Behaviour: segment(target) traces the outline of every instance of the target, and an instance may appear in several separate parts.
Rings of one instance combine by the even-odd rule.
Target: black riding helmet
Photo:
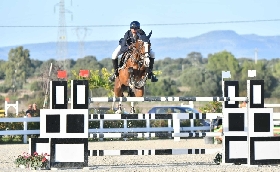
[[[130,24],[130,29],[140,29],[140,23],[137,21],[132,21]]]

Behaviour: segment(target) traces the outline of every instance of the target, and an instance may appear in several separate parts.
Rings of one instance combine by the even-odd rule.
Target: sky
[[[280,4],[280,0],[177,0],[163,0],[159,1],[153,0],[143,0],[139,1],[123,0],[64,0],[66,12],[61,14],[65,15],[66,35],[67,41],[101,41],[119,40],[129,28],[130,22],[136,20],[141,23],[141,27],[147,34],[151,29],[153,32],[152,38],[166,38],[177,37],[188,38],[198,36],[205,33],[216,30],[232,30],[239,34],[256,34],[262,36],[280,36],[280,15],[279,10]],[[59,33],[60,25],[59,0],[0,0],[0,47],[34,43],[57,42]],[[224,23],[222,22],[242,21],[275,20],[279,19],[275,21]],[[31,27],[22,27],[24,26],[33,26]]]

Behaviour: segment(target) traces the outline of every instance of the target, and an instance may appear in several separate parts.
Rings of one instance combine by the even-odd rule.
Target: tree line
[[[198,52],[192,52],[187,54],[185,58],[172,58],[168,57],[161,59],[155,61],[154,69],[158,75],[159,81],[155,83],[147,82],[145,96],[222,96],[222,71],[231,71],[231,80],[239,80],[240,96],[246,96],[246,83],[248,70],[257,70],[257,75],[255,79],[264,79],[265,83],[264,88],[266,98],[277,98],[280,94],[280,87],[279,83],[280,73],[280,59],[264,60],[258,60],[256,64],[251,58],[236,58],[231,52],[225,51],[221,51],[204,57]],[[51,63],[57,64],[56,59],[50,59],[46,61],[42,61],[30,58],[31,51],[20,46],[10,50],[7,61],[1,59],[0,68],[0,78],[3,82],[0,87],[0,92],[5,93],[10,92],[14,92],[25,87],[27,79],[32,78],[38,78],[29,88],[32,91],[40,91],[49,69]],[[106,77],[113,72],[112,62],[110,58],[105,58],[99,61],[95,56],[87,56],[76,60],[68,59],[64,62],[69,65],[70,69],[68,79],[78,78],[77,73],[80,69],[88,69],[92,71],[92,77],[103,76],[98,78],[103,82],[103,85],[108,85],[105,89],[97,83],[91,87],[92,96],[108,96],[108,90],[112,89],[113,84],[108,82]],[[56,78],[55,72],[53,72],[52,79]],[[92,82],[96,81],[93,77]]]

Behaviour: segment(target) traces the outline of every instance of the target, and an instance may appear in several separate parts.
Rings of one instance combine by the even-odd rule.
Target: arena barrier
[[[173,129],[172,125],[171,125],[174,113],[166,114],[157,114],[151,113],[153,114],[91,114],[89,117],[89,121],[100,121],[100,123],[104,122],[103,120],[124,120],[124,128],[114,128],[104,129],[102,123],[99,129],[89,129],[89,138],[125,138],[124,136],[128,136],[128,138],[151,138],[156,137],[160,138],[169,137],[169,138],[174,137],[172,133]],[[188,133],[184,133],[184,136],[179,136],[185,138],[190,137],[221,136],[221,133],[205,132],[193,132],[191,131],[206,130],[210,131],[210,126],[203,126],[199,127],[180,127],[183,131],[188,131]],[[222,113],[182,113],[183,119],[216,119],[222,117]],[[147,128],[127,128],[127,120],[147,120],[146,124],[148,125]],[[168,120],[168,127],[151,127],[150,129],[149,123],[149,119],[164,120]],[[145,129],[146,133],[138,133],[143,131]],[[130,135],[124,135],[130,131]],[[109,131],[111,133],[105,133]],[[118,134],[117,132],[122,132]],[[184,129],[188,128],[188,130]],[[155,132],[157,133],[150,133]],[[167,132],[169,133],[162,133]],[[125,133],[123,134],[123,135],[121,133]]]
[[[101,142],[104,138],[107,139],[121,139],[125,140],[132,139],[141,139],[162,138],[166,138],[170,139],[174,137],[173,135],[172,119],[173,114],[90,114],[89,121],[100,121],[100,128],[93,129],[89,129],[89,138],[96,139],[98,138]],[[199,126],[201,127],[195,126],[197,127],[181,127],[182,131],[187,131],[189,132],[182,136],[181,137],[186,139],[192,137],[218,136],[221,136],[221,133],[205,132],[192,132],[195,131],[210,131],[210,126]],[[104,120],[123,120],[123,128],[103,128]],[[146,128],[143,127],[139,128],[128,127],[128,120],[142,120],[146,120]],[[168,127],[150,127],[150,119],[163,120],[168,120]],[[207,118],[205,114],[189,114],[189,119],[200,118],[198,119],[203,119]],[[212,114],[213,116],[217,116],[217,114]],[[192,117],[194,115],[197,117]]]

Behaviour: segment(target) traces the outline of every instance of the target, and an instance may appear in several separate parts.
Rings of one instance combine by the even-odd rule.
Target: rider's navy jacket
[[[121,44],[121,50],[119,51],[123,52],[127,51],[129,46],[133,43],[134,40],[132,32],[129,29],[125,34],[123,38],[120,39],[119,44],[120,46]],[[149,41],[149,39],[146,35],[144,31],[141,29],[140,28],[137,32],[137,34],[142,41],[147,42]]]

